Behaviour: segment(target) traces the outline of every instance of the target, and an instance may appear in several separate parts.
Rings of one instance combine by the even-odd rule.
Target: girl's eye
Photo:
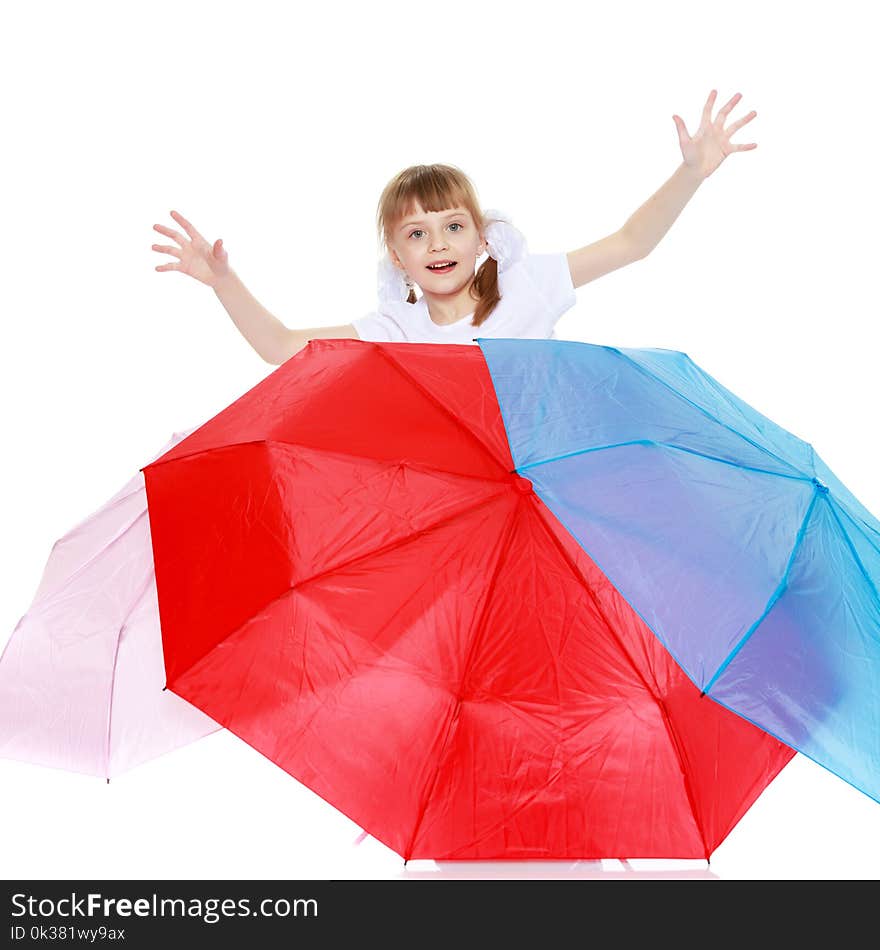
[[[413,237],[414,235],[424,233],[421,229],[415,229],[410,233],[409,237]],[[459,229],[463,229],[463,225],[458,222],[452,222],[451,227],[455,226]]]

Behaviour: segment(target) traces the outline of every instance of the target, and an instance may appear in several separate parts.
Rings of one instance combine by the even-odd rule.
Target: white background
[[[729,389],[812,445],[871,511],[880,514],[880,450],[876,441],[878,194],[877,67],[868,4],[674,2],[601,4],[565,2],[413,4],[405,1],[370,4],[208,3],[28,3],[3,14],[0,73],[4,87],[2,412],[3,435],[0,647],[29,605],[53,541],[115,493],[176,432],[207,420],[272,371],[243,341],[210,289],[177,272],[157,273],[154,222],[174,226],[169,210],[181,211],[211,240],[223,236],[233,266],[258,299],[290,327],[347,323],[375,303],[375,206],[385,181],[409,163],[450,162],[470,174],[483,206],[506,209],[536,252],[570,250],[611,233],[674,172],[681,160],[673,112],[694,132],[709,91],[718,89],[716,109],[741,92],[731,122],[756,109],[758,115],[732,138],[759,147],[731,155],[703,185],[650,257],[578,289],[578,303],[557,325],[558,336],[596,343],[681,349]],[[246,878],[647,874],[719,878],[875,878],[880,864],[880,805],[811,762],[796,756],[706,864],[492,865],[450,870],[425,861],[407,864],[370,838],[353,847],[360,829],[239,739],[220,732],[106,783],[100,780],[4,760],[0,765],[4,824],[0,874],[3,878]]]

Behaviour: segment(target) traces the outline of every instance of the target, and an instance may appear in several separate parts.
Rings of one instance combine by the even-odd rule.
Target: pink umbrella
[[[108,778],[219,729],[218,723],[165,688],[165,677],[151,537],[143,475],[139,470],[114,496],[54,543],[33,601],[16,626],[0,658],[0,756]],[[164,454],[195,429],[175,433],[154,459]]]

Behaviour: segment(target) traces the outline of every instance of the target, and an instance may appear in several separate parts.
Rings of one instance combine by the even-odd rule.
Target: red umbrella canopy
[[[230,730],[406,859],[707,858],[793,754],[793,750],[699,693],[659,641],[514,468],[493,384],[479,346],[369,343],[356,340],[316,340],[159,459],[144,468],[168,687]]]

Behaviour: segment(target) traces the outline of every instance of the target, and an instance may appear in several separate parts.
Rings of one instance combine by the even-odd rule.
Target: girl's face
[[[429,296],[456,293],[468,285],[474,277],[475,265],[485,248],[485,243],[468,211],[460,207],[427,213],[417,202],[414,210],[397,224],[389,244],[389,254],[393,262],[404,269],[411,279]],[[449,261],[455,263],[451,268],[436,270],[429,266]]]

